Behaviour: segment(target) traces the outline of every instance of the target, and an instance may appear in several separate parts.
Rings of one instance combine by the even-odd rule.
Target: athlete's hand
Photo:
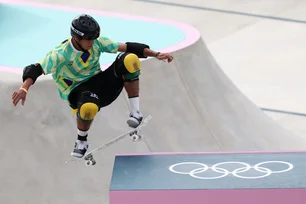
[[[161,60],[165,60],[163,61],[167,60],[169,64],[173,59],[173,55],[172,57],[169,53],[160,53],[159,55],[158,53],[157,59]]]
[[[21,102],[22,100],[21,104],[24,105],[26,98],[27,93],[23,90],[19,89],[15,91],[14,92],[12,96],[13,104],[15,107],[21,99]]]

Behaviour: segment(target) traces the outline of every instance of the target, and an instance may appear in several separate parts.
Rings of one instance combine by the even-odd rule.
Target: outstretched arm
[[[151,57],[155,57],[160,60],[168,60],[168,62],[170,62],[174,59],[173,58],[169,53],[165,53],[157,52],[153,50],[151,50],[149,46],[144,44],[138,43],[129,42],[125,43],[120,43],[119,41],[118,46],[118,51],[121,52],[130,52],[135,54],[139,56],[137,57],[144,58]]]
[[[14,92],[12,96],[13,104],[15,107],[21,99],[23,105],[24,105],[26,98],[27,93],[31,85],[32,86],[36,82],[37,78],[41,76],[43,74],[49,74],[55,72],[56,67],[58,63],[56,62],[62,61],[60,57],[59,59],[53,52],[49,52],[48,54],[42,62],[29,65],[24,68],[22,77],[23,83],[20,88],[15,91]]]
[[[154,51],[147,47],[150,47],[143,44],[135,43],[129,43],[131,44],[127,43],[128,44],[124,43],[118,43],[118,51],[121,52],[127,52],[129,50],[131,52],[135,52],[137,48],[136,47],[136,46],[140,47],[137,49],[143,49],[143,56],[146,57],[155,57],[160,53]],[[128,50],[128,45],[130,45],[129,48]]]
[[[26,98],[27,93],[30,87],[31,86],[35,83],[36,79],[41,75],[42,75],[43,71],[38,63],[34,64],[32,64],[24,68],[22,77],[23,83],[19,89],[13,92],[12,98],[13,102],[13,105],[16,106],[21,99],[22,106],[23,105],[24,105]]]

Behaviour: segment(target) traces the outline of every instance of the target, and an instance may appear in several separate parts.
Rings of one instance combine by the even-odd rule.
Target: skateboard
[[[94,149],[90,151],[84,155],[83,160],[85,160],[85,165],[88,166],[92,166],[96,164],[96,161],[94,157],[93,158],[93,154],[108,147],[113,144],[123,139],[128,136],[130,136],[133,142],[141,141],[143,138],[143,136],[140,130],[141,130],[141,128],[145,126],[152,117],[150,114],[149,116],[142,120],[142,121],[139,126],[128,131],[124,133],[109,141],[101,146]],[[82,160],[77,158],[70,161],[66,161],[66,163],[70,163],[70,162]]]

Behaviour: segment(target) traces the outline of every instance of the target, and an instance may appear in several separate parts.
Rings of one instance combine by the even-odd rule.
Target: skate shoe
[[[140,111],[136,110],[138,111],[132,111],[129,116],[130,116],[128,120],[127,119],[127,123],[130,127],[134,128],[138,127],[141,122],[143,118],[142,113],[141,115]]]
[[[78,158],[82,158],[85,154],[88,148],[88,143],[87,141],[83,141],[77,140],[75,143],[74,149],[71,153],[71,155]]]

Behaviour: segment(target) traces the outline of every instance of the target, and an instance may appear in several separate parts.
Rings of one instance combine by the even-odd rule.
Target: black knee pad
[[[92,120],[100,109],[100,101],[98,96],[94,93],[87,91],[83,92],[82,92],[79,98],[78,103],[78,117],[83,120]]]
[[[141,71],[140,62],[138,56],[132,53],[120,53],[117,57],[115,63],[115,72],[118,77],[121,76],[126,81],[134,81],[139,79],[140,71]]]

